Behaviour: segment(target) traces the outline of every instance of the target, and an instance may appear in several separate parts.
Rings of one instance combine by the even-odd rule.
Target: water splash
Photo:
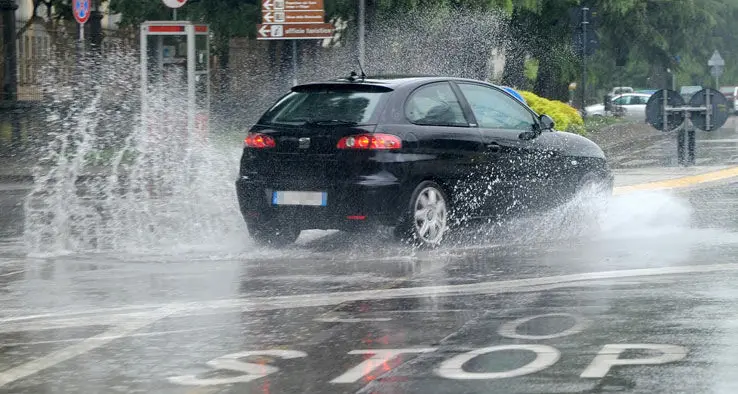
[[[229,237],[247,241],[236,202],[233,181],[236,177],[239,147],[222,143],[217,139],[189,132],[166,119],[184,119],[184,98],[176,93],[180,86],[162,89],[150,98],[159,122],[155,127],[142,125],[138,103],[138,87],[135,83],[139,70],[132,53],[87,62],[82,69],[86,70],[79,80],[96,82],[88,87],[79,82],[66,89],[58,89],[53,80],[47,81],[47,93],[49,97],[47,124],[50,131],[48,144],[40,148],[40,160],[34,170],[35,184],[25,203],[25,242],[30,253],[108,251],[148,251],[182,247],[199,249],[205,245],[222,245]]]

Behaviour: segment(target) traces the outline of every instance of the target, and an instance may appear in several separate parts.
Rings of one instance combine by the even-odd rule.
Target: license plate
[[[292,205],[315,206],[327,206],[327,192],[315,192],[293,191],[274,191],[272,195],[272,205]]]

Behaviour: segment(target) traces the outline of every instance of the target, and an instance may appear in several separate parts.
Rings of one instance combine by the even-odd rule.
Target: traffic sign
[[[708,66],[713,67],[721,67],[725,66],[725,62],[723,58],[722,58],[717,50],[715,50],[712,56],[708,61]]]
[[[73,13],[75,18],[78,23],[83,24],[87,22],[90,16],[91,11],[90,6],[90,0],[74,0],[73,5]]]
[[[667,89],[662,89],[651,95],[646,106],[646,120],[650,125],[659,130],[668,132],[677,129],[684,121],[686,117],[684,113],[680,111],[668,112],[666,118],[666,128],[664,125],[664,114],[665,110],[664,101],[664,97],[666,94],[666,106],[671,107],[679,107],[684,105],[684,99],[678,92]]]
[[[310,24],[261,24],[257,25],[257,40],[301,39],[324,39],[333,37],[334,28],[332,24],[328,23],[314,23]]]
[[[174,8],[174,9],[182,7],[188,1],[186,0],[162,0],[165,5],[170,8]]]
[[[710,110],[709,117],[707,111],[696,111],[691,113],[690,118],[695,127],[701,130],[708,131],[713,131],[718,129],[724,125],[730,115],[729,104],[725,96],[715,89],[706,88],[692,95],[689,104],[693,107],[706,107]],[[709,96],[709,106],[707,105]]]

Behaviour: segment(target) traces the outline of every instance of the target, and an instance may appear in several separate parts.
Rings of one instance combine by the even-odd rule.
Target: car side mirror
[[[542,130],[554,130],[555,124],[554,120],[549,116],[545,114],[541,115],[540,114],[539,121],[541,129]]]

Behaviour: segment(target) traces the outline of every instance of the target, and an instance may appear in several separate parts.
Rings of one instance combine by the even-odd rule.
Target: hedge
[[[576,109],[565,103],[560,101],[546,99],[528,91],[518,91],[525,99],[528,105],[539,114],[545,114],[549,116],[555,121],[555,129],[580,134],[585,134],[586,132],[583,119]]]

